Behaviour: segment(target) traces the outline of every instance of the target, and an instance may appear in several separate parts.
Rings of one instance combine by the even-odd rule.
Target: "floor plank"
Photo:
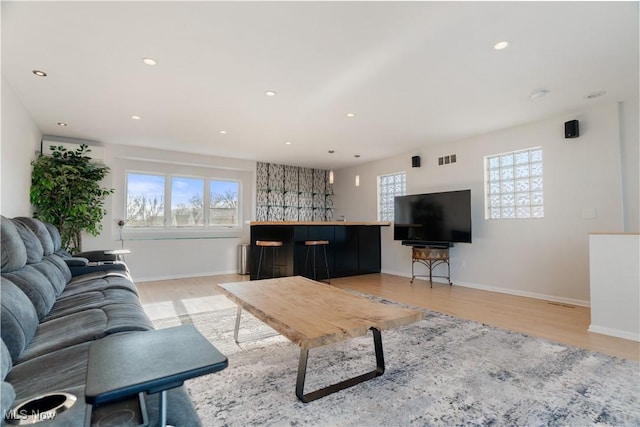
[[[632,341],[589,332],[590,314],[589,308],[456,286],[434,283],[432,289],[427,281],[417,280],[411,285],[408,278],[385,274],[371,274],[360,276],[332,279],[331,284],[340,288],[349,289],[459,317],[587,349],[619,357],[640,361],[640,343]],[[151,318],[159,318],[208,311],[217,308],[230,307],[234,305],[215,290],[215,284],[248,280],[248,275],[223,275],[138,283],[140,297]]]

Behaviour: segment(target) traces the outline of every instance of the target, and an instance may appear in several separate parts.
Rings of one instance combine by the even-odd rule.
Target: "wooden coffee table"
[[[302,401],[306,403],[381,375],[385,371],[381,331],[422,320],[424,316],[422,312],[373,301],[326,284],[313,281],[299,276],[264,280],[219,284],[218,290],[238,305],[238,314],[235,333],[236,341],[242,309],[246,310],[263,322],[271,327],[301,348],[296,389],[296,396]],[[309,349],[318,347],[365,335],[370,329],[373,333],[376,362],[376,368],[372,371],[305,394],[304,387]]]

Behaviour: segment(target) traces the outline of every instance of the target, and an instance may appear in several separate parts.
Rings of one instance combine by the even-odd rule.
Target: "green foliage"
[[[100,183],[110,170],[108,166],[92,163],[88,154],[91,150],[83,143],[76,151],[70,151],[61,146],[51,146],[52,156],[45,156],[39,153],[36,159],[31,162],[33,168],[30,195],[30,200],[35,209],[34,216],[42,221],[51,223],[57,227],[61,234],[63,247],[72,253],[81,251],[81,232],[85,231],[94,236],[99,235],[102,228],[101,221],[105,214],[104,203],[106,197],[114,192],[114,189],[101,188]]]

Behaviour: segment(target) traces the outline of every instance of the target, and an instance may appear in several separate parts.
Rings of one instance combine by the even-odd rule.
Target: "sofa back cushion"
[[[44,256],[51,255],[54,251],[54,243],[50,233],[45,224],[41,221],[37,219],[26,217],[18,217],[14,218],[14,222],[18,222],[29,228],[35,235],[38,239],[42,246]]]
[[[1,337],[4,342],[13,361],[17,360],[19,356],[33,339],[36,330],[38,326],[38,316],[34,307],[28,297],[13,283],[5,277],[0,277],[0,289],[2,296],[1,300],[0,323],[0,333]]]
[[[56,300],[56,290],[49,279],[32,265],[28,265],[19,270],[9,273],[3,273],[2,277],[12,282],[12,284],[18,287],[31,303],[32,307],[34,307],[38,317],[41,320],[48,314]],[[4,287],[2,297],[4,298]]]
[[[26,265],[27,259],[27,252],[23,241],[14,223],[9,219],[1,215],[0,222],[0,237],[1,249],[0,253],[1,257],[1,270],[3,273],[17,270]]]
[[[33,231],[23,223],[14,219],[13,222],[19,234],[23,241],[26,250],[27,258],[27,264],[33,264],[42,261],[44,253],[42,245],[40,241]]]
[[[4,380],[10,371],[12,367],[12,361],[11,356],[7,347],[4,341],[5,340],[1,340],[0,349],[0,380]]]

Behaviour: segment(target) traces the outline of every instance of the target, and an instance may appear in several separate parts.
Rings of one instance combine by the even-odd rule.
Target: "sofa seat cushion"
[[[21,363],[27,360],[71,346],[101,338],[104,335],[107,328],[108,318],[106,313],[100,309],[91,309],[72,314],[45,322],[40,323],[32,340],[14,363]]]
[[[138,300],[137,295],[128,290],[116,288],[112,289],[108,288],[97,291],[90,291],[76,294],[58,299],[47,316],[42,320],[46,321],[65,316],[71,314],[94,308],[101,308],[112,304],[129,303],[135,304]]]
[[[85,387],[86,375],[90,342],[86,342],[61,349],[16,364],[5,380],[12,383],[18,400],[58,390],[79,386]]]
[[[40,323],[31,342],[20,355],[16,363],[21,363],[27,360],[70,346],[99,339],[108,335],[121,332],[153,330],[153,325],[146,315],[138,302],[130,302],[107,305],[100,308],[86,310]]]
[[[125,272],[98,272],[74,277],[67,285],[65,289],[59,296],[59,298],[64,298],[85,292],[96,291],[100,291],[106,289],[121,289],[130,291],[137,296],[138,294],[137,289],[129,274]]]

